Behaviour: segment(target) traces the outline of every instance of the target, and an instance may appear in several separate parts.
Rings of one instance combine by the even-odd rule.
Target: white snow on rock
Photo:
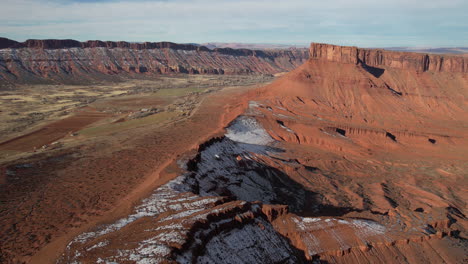
[[[245,225],[240,229],[233,229],[215,236],[206,244],[205,250],[204,254],[196,259],[196,263],[227,263],[232,264],[249,263],[298,263],[299,260],[294,256],[292,250],[283,238],[279,236],[269,223],[260,218],[254,223]],[[177,263],[193,263],[191,254],[182,255],[177,258]]]
[[[171,251],[170,244],[184,244],[187,230],[180,221],[180,219],[188,218],[192,220],[200,216],[195,214],[203,210],[213,207],[213,204],[222,198],[214,197],[201,197],[192,193],[181,193],[173,189],[171,185],[179,183],[180,179],[175,179],[156,189],[154,193],[148,198],[144,200],[142,204],[135,208],[135,213],[112,224],[104,226],[92,232],[84,233],[78,236],[67,245],[67,250],[74,253],[61,261],[65,263],[80,263],[80,258],[83,252],[71,250],[73,246],[86,243],[90,244],[85,251],[90,251],[97,248],[109,246],[109,241],[91,243],[95,240],[106,234],[117,232],[129,224],[143,217],[153,217],[156,227],[143,231],[148,233],[149,238],[137,242],[136,248],[128,249],[110,249],[116,253],[110,257],[100,258],[101,263],[118,263],[129,260],[139,264],[150,263],[160,263],[166,261]],[[171,212],[170,216],[160,218],[159,214]],[[173,223],[167,220],[176,220],[180,222]],[[206,219],[208,213],[206,213],[203,218]],[[124,244],[123,247],[129,247]]]
[[[267,132],[253,117],[241,116],[231,123],[231,125],[225,130],[227,131],[226,136],[230,139],[237,142],[251,144],[262,145],[266,145],[274,141],[273,139]]]
[[[379,236],[383,239],[385,239],[386,228],[378,223],[370,220],[362,219],[357,219],[347,220],[332,218],[317,218],[297,217],[293,219],[297,229],[303,234],[302,239],[307,249],[307,253],[311,256],[324,252],[325,250],[322,246],[319,237],[329,237],[328,248],[334,243],[337,250],[345,250],[353,246],[347,242],[352,233],[364,243],[368,243],[377,236]]]
[[[384,234],[386,232],[386,228],[384,226],[377,223],[373,221],[360,219],[355,219],[351,221],[351,224],[355,226],[357,230],[356,233],[359,237],[364,238],[370,237],[371,236]]]
[[[182,195],[177,191],[173,189],[173,185],[180,183],[180,178],[185,176],[181,176],[156,189],[154,193],[149,197],[143,200],[142,204],[136,207],[134,213],[125,218],[120,219],[114,223],[100,228],[97,231],[84,233],[78,236],[70,242],[69,246],[74,243],[84,243],[90,240],[121,229],[127,225],[143,217],[153,217],[168,211],[183,211],[178,214],[171,215],[171,219],[179,217],[184,217],[204,209],[206,205],[216,201],[220,198],[208,198],[200,199],[200,197],[196,195],[188,193]]]
[[[277,150],[269,146],[236,142],[227,137],[214,142],[210,145],[206,146],[204,150],[200,153],[196,171],[189,175],[175,188],[180,191],[193,191],[202,196],[231,196],[238,200],[247,201],[260,201],[267,204],[277,203],[275,201],[287,199],[291,210],[299,210],[306,199],[306,192],[302,189],[296,188],[297,184],[290,179],[287,175],[276,169],[269,166],[265,161],[271,153],[275,153]]]
[[[99,243],[94,245],[91,247],[86,250],[89,251],[90,251],[96,248],[98,248],[103,247],[108,245],[110,243],[107,241],[102,241],[104,242],[99,242]]]

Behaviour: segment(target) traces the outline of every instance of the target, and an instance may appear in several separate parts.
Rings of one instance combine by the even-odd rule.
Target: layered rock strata
[[[331,44],[312,43],[310,47],[310,58],[312,59],[343,63],[362,64],[374,67],[387,67],[424,72],[426,71],[441,72],[453,72],[468,73],[468,58],[460,56],[427,54],[421,53],[414,53],[391,51],[376,49],[364,49],[355,47],[330,45]]]
[[[304,63],[308,57],[307,49],[261,50],[218,48],[211,50],[203,46],[188,44],[178,44],[169,42],[145,43],[112,42],[94,41],[80,42],[73,40],[30,40],[20,43],[7,39],[1,39],[0,44],[0,83],[76,83],[97,80],[115,80],[122,77],[135,76],[145,76],[157,74],[179,73],[200,74],[272,74],[289,71]]]

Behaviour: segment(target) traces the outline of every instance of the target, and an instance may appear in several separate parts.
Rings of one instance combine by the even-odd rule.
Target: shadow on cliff
[[[257,169],[257,172],[264,177],[269,180],[272,185],[276,195],[276,199],[269,202],[272,204],[288,205],[290,212],[303,217],[318,217],[322,216],[339,217],[351,212],[361,212],[362,210],[352,207],[344,207],[336,206],[324,203],[324,197],[319,193],[314,192],[307,189],[287,174],[280,170],[271,166],[264,164],[255,164],[256,166],[260,166],[261,169]]]
[[[259,201],[264,204],[281,205],[287,205],[290,212],[303,217],[332,216],[341,216],[360,209],[349,207],[339,207],[324,203],[325,199],[321,194],[310,191],[292,177],[278,168],[281,165],[276,162],[282,162],[295,167],[301,166],[311,173],[320,173],[320,169],[305,166],[295,161],[288,161],[275,158],[269,158],[271,153],[279,153],[285,150],[265,146],[253,145],[234,142],[229,139],[223,138],[215,138],[200,145],[198,155],[187,163],[187,167],[190,172],[179,186],[179,191],[189,191],[202,196],[222,196],[229,197],[234,200],[252,201]],[[253,150],[256,155],[252,156],[249,150]]]
[[[253,162],[254,170],[262,177],[270,182],[275,194],[276,198],[270,201],[263,201],[261,202],[272,204],[288,205],[290,212],[303,217],[334,216],[341,216],[354,211],[360,211],[359,209],[351,207],[340,207],[328,204],[324,204],[324,198],[321,194],[308,190],[301,184],[297,182],[287,174],[277,168],[264,164],[265,163]]]
[[[359,64],[360,64],[362,68],[375,77],[378,78],[385,72],[385,69],[375,67],[371,66],[368,65],[359,60]]]
[[[199,163],[203,160],[198,154],[198,158],[189,163],[189,167],[192,171],[188,178],[183,184],[190,183],[192,192],[202,196],[227,196],[229,201],[233,200],[256,201],[258,200],[264,204],[281,205],[287,205],[290,212],[302,217],[317,216],[340,216],[358,209],[347,207],[338,207],[322,204],[324,198],[319,194],[308,190],[287,174],[277,168],[259,160],[244,160],[239,161],[236,167],[225,167],[224,173],[217,173],[211,170],[205,171],[200,174]],[[327,264],[328,262],[320,259],[320,256],[314,256],[309,261],[303,249],[296,247],[290,237],[283,235],[279,232],[276,232],[278,236],[284,239],[292,251],[291,253],[297,258],[295,263],[323,263]],[[258,199],[253,199],[249,194],[253,188],[260,193],[265,195]],[[205,253],[201,250],[196,253],[201,256]],[[264,218],[269,221],[267,215],[263,214]],[[204,149],[209,147],[203,145]],[[222,142],[221,139],[215,142]],[[223,233],[227,230],[223,228]],[[247,187],[253,187],[251,190]],[[234,155],[230,157],[234,159]],[[209,177],[210,181],[206,181]]]

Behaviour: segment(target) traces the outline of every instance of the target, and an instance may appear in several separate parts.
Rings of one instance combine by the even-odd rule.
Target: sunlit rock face
[[[29,40],[23,43],[19,43],[8,39],[0,39],[0,83],[75,83],[104,80],[114,80],[125,77],[139,77],[176,73],[199,74],[272,74],[291,71],[305,62],[309,55],[307,49],[258,50],[219,48],[212,50],[202,46],[166,42],[150,43],[107,42],[97,41],[80,42],[72,40]]]
[[[441,72],[468,73],[468,58],[461,56],[439,55],[432,54],[414,53],[390,51],[375,49],[365,49],[354,47],[340,46],[316,43],[312,43],[310,47],[310,59],[344,63],[358,64],[361,63],[368,66],[377,67],[389,67],[407,70]]]

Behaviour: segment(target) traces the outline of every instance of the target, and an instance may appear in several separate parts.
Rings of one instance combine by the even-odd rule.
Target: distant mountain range
[[[454,47],[450,48],[438,47],[429,48],[401,47],[389,47],[383,49],[395,51],[414,52],[425,53],[446,54],[461,54],[468,53],[468,47]]]
[[[299,48],[308,48],[308,45],[300,45],[278,44],[273,44],[251,43],[228,43],[214,42],[211,42],[207,43],[203,43],[199,45],[201,45],[211,49],[220,48],[244,49],[256,49],[260,50],[269,49],[278,49]]]

